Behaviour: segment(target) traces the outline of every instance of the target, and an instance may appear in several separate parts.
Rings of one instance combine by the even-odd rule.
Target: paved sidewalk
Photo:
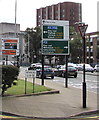
[[[61,92],[58,94],[51,94],[35,96],[16,97],[4,97],[2,102],[3,112],[7,112],[19,115],[32,117],[45,118],[63,118],[67,117],[84,112],[87,112],[97,110],[97,94],[90,92],[87,93],[87,108],[82,108],[82,90],[75,88],[69,86],[69,88],[65,88],[63,84],[64,83],[58,83],[54,81],[49,79],[50,80],[45,80],[45,86],[52,88],[56,90],[58,90]],[[41,84],[41,80],[40,79],[36,79],[36,83],[39,84]],[[30,79],[29,79],[30,81],[32,80]]]

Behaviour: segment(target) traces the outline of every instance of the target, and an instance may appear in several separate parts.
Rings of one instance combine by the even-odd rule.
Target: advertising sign
[[[45,55],[68,55],[69,53],[69,42],[67,41],[62,41],[56,40],[58,41],[54,40],[56,41],[48,40],[43,40],[42,43],[42,54]]]
[[[2,54],[5,55],[19,55],[19,39],[17,38],[3,38],[1,39],[2,41]]]

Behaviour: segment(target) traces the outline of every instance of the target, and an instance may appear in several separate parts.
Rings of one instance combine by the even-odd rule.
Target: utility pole
[[[15,39],[17,36],[17,28],[16,23],[17,11],[17,0],[15,0]]]

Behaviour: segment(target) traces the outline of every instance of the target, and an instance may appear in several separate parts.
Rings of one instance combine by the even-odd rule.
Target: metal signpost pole
[[[66,56],[66,65],[65,68],[66,66],[65,70],[66,68],[65,79],[65,87],[68,88],[68,56],[66,54],[65,58]]]
[[[85,35],[83,38],[83,108],[86,108],[86,87],[85,74]]]
[[[33,75],[33,92],[34,94],[34,90],[35,82],[35,77]]]
[[[25,93],[26,95],[27,83],[27,74],[25,70]]]
[[[42,55],[42,76],[41,74],[42,81],[42,85],[44,85],[44,55]]]
[[[83,108],[86,108],[86,87],[85,74],[85,56],[86,58],[85,54],[86,50],[85,52],[86,46],[85,37],[85,33],[88,26],[89,25],[85,25],[83,22],[82,24],[78,26],[80,32],[83,42]]]

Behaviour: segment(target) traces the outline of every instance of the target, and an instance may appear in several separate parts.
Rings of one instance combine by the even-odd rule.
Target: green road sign
[[[68,55],[69,53],[69,41],[64,41],[66,40],[62,41],[56,40],[58,41],[54,40],[55,41],[51,40],[43,40],[42,43],[42,54],[47,55]]]
[[[55,26],[51,25],[53,26],[49,25],[44,25],[43,28],[43,39],[64,39],[64,29],[63,28],[65,27],[61,26]]]

